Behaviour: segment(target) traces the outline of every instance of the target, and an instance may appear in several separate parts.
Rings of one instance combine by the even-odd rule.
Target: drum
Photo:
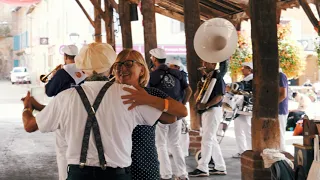
[[[222,104],[223,107],[225,111],[233,112],[233,111],[237,109],[239,110],[243,108],[244,96],[242,95],[233,94],[229,93],[226,93],[223,99]]]
[[[240,109],[237,113],[238,114],[250,116],[252,116],[252,110],[253,106],[251,105],[244,105],[241,111]]]
[[[242,107],[241,107],[237,113],[243,115],[252,116],[253,104],[253,99],[252,94],[247,94],[249,95],[244,95],[244,99]]]

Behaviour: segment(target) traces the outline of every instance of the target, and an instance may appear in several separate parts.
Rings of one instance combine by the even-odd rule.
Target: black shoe
[[[202,170],[196,169],[193,171],[188,173],[190,177],[208,177],[209,175],[209,173],[201,171]]]
[[[209,171],[210,175],[227,175],[227,172],[226,171],[222,171],[214,169],[210,170]]]

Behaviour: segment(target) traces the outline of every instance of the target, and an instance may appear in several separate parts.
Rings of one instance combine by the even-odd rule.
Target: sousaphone
[[[237,46],[238,39],[237,32],[233,24],[229,21],[225,19],[221,18],[214,18],[204,22],[198,29],[195,35],[194,42],[194,47],[197,54],[202,60],[211,63],[216,63],[224,61],[230,57],[235,51]],[[216,81],[216,78],[209,75],[206,79],[201,90],[197,99],[197,103],[201,102],[205,104],[208,100]]]

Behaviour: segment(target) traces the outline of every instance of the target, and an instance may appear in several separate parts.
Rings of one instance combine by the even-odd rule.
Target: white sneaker
[[[241,158],[241,154],[239,153],[235,153],[237,154],[232,155],[232,158]]]

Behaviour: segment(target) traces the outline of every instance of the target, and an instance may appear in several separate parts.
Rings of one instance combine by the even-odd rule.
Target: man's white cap
[[[251,62],[244,62],[243,61],[242,66],[246,66],[251,68],[249,69],[253,69],[253,63]]]
[[[70,56],[74,56],[78,55],[78,50],[77,46],[73,45],[66,45],[62,48],[62,52],[63,52],[68,55]]]
[[[150,54],[158,59],[166,59],[166,55],[165,50],[164,50],[160,48],[156,48],[149,51]]]
[[[179,71],[180,70],[181,71],[185,71],[185,67],[182,63],[180,59],[171,59],[171,60],[166,63],[166,64],[171,65],[172,64],[180,67]]]
[[[115,61],[117,56],[115,51],[114,50],[111,45],[104,43],[90,43],[92,44],[85,45],[82,47],[79,53],[75,58],[76,67],[81,70],[88,73],[93,73],[93,71],[97,72],[98,73],[104,73],[108,71],[111,67]]]

